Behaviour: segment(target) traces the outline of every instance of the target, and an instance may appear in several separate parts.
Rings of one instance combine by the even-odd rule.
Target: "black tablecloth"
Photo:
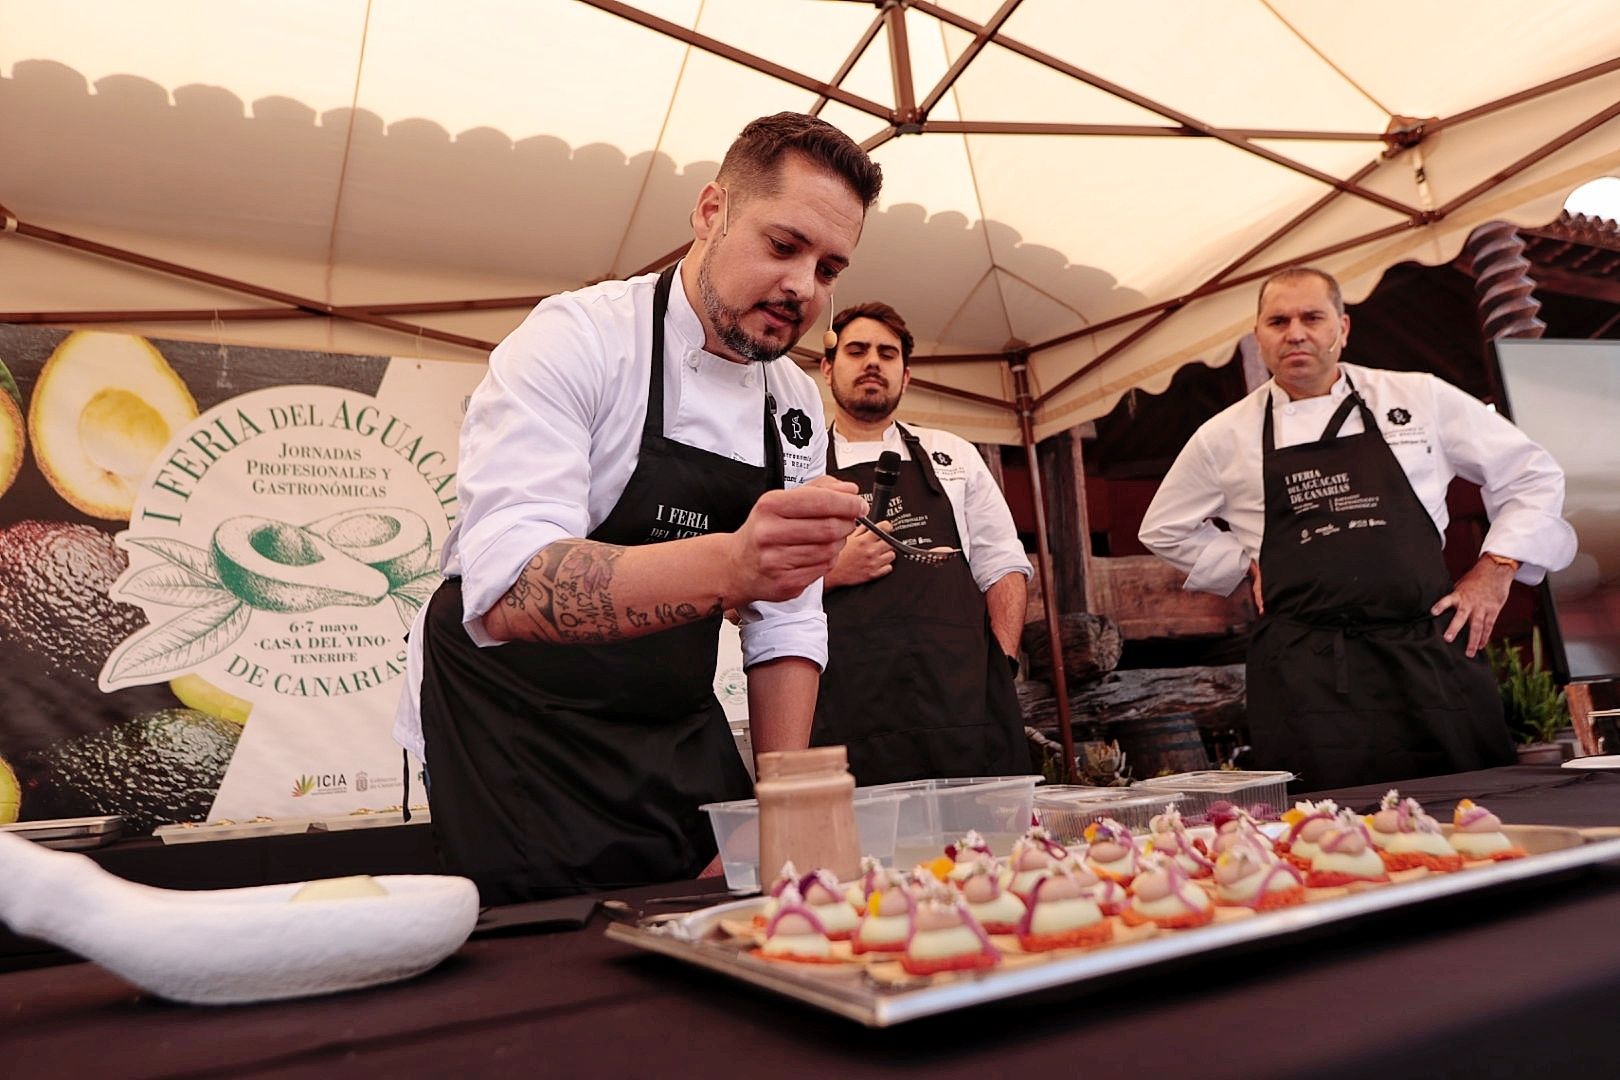
[[[186,1008],[151,999],[94,965],[78,964],[0,975],[0,1076],[203,1076],[505,1075],[846,1077],[867,1075],[1232,1077],[1517,1076],[1584,1067],[1600,1076],[1615,1074],[1614,1018],[1620,1014],[1620,864],[1536,886],[1425,904],[1271,947],[1212,956],[1100,986],[998,1004],[882,1030],[870,1030],[752,988],[607,941],[599,918],[583,931],[476,939],[433,973],[396,986],[320,999],[234,1008]],[[1456,796],[1478,797],[1510,822],[1620,826],[1620,774],[1512,768],[1401,785],[1442,815]],[[1335,793],[1342,804],[1368,809],[1382,789]],[[720,888],[709,882],[639,890],[638,897]]]

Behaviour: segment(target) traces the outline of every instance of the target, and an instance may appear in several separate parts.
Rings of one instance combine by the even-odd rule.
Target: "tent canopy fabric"
[[[1535,6],[1512,0],[1368,0],[1352,5],[1296,0],[1165,0],[1127,4],[1077,0],[636,0],[475,0],[452,6],[418,0],[144,1],[10,0],[0,10],[0,190],[0,321],[114,324],[158,336],[478,361],[541,295],[664,265],[690,237],[686,215],[732,137],[752,117],[783,109],[817,112],[867,146],[885,171],[885,189],[836,299],[890,301],[916,332],[919,359],[904,415],[984,441],[1017,442],[1020,424],[1008,354],[1028,358],[1035,435],[1044,436],[1107,412],[1128,389],[1162,390],[1186,362],[1224,363],[1252,321],[1256,282],[1268,269],[1306,260],[1336,272],[1355,301],[1395,262],[1445,263],[1483,221],[1548,222],[1580,183],[1620,169],[1620,4],[1606,0]]]

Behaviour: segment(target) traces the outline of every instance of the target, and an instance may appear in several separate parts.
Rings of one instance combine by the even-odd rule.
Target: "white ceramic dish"
[[[231,1004],[333,993],[409,978],[432,968],[463,945],[477,921],[479,903],[475,886],[465,878],[442,876],[384,876],[375,879],[388,895],[291,903],[291,898],[305,883],[228,890],[185,892],[140,886],[110,875],[85,856],[49,850],[14,836],[0,834],[0,918],[15,932],[44,940],[94,961],[150,993],[176,1001],[199,1004]]]
[[[1562,763],[1562,768],[1569,769],[1594,770],[1603,769],[1620,769],[1620,754],[1609,754],[1575,758]]]

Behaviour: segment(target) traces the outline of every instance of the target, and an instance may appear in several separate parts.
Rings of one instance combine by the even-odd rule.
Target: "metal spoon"
[[[879,528],[877,524],[865,515],[855,518],[856,523],[864,527],[882,540],[903,557],[925,565],[938,566],[961,554],[960,548],[942,548],[931,550],[919,548],[893,537],[890,533]]]

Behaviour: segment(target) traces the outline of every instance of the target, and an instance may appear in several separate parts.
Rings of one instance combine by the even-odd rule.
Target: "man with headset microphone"
[[[436,845],[448,871],[470,876],[487,904],[691,877],[709,865],[716,847],[701,803],[748,797],[750,782],[712,689],[721,612],[739,608],[755,747],[759,752],[805,746],[826,646],[820,583],[864,507],[853,486],[822,478],[826,450],[820,396],[813,380],[783,356],[830,304],[832,284],[849,261],[882,181],[879,169],[846,135],[817,118],[784,112],[749,123],[697,197],[686,258],[662,274],[604,283],[546,299],[496,350],[464,420],[458,476],[459,519],[441,557],[446,577],[410,632],[409,680],[396,719],[395,738],[426,760]]]
[[[1013,682],[1031,569],[1006,502],[974,446],[949,432],[900,423],[893,418],[909,380],[913,338],[900,314],[885,303],[867,303],[838,312],[820,364],[834,401],[834,422],[827,450],[827,473],[873,492],[871,515],[896,537],[922,548],[959,548],[963,556],[930,566],[903,558],[864,529],[851,534],[824,586],[830,648],[810,740],[816,745],[844,744],[853,776],[863,785],[936,777],[1026,774],[1032,765]]]
[[[1254,334],[1272,380],[1202,425],[1179,454],[1143,519],[1139,537],[1147,547],[1189,575],[1184,588],[1227,595],[1247,580],[1261,614],[1248,646],[1247,718],[1257,767],[1293,770],[1309,789],[1354,786],[1510,764],[1515,757],[1493,676],[1481,654],[1515,577],[1528,585],[1569,564],[1575,552],[1574,532],[1562,518],[1564,475],[1551,456],[1483,403],[1429,374],[1373,369],[1339,362],[1351,329],[1337,281],[1317,268],[1290,268],[1272,276],[1262,285]],[[1479,484],[1492,523],[1475,565],[1453,583],[1442,556],[1447,488],[1454,475]]]

